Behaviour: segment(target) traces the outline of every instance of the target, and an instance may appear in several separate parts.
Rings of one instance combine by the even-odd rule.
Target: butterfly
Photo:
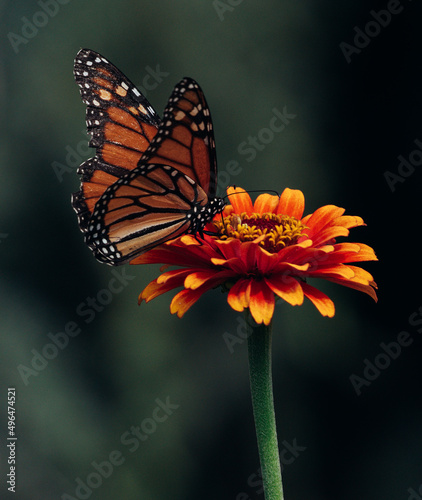
[[[78,169],[81,179],[80,190],[72,195],[72,205],[77,214],[79,226],[85,237],[85,241],[99,261],[112,265],[124,264],[150,249],[185,233],[203,236],[204,227],[226,204],[223,198],[216,197],[217,166],[212,122],[209,108],[199,85],[192,78],[184,78],[174,88],[161,120],[148,101],[123,73],[98,53],[88,49],[82,49],[77,54],[74,65],[74,76],[83,101],[87,106],[86,117],[87,129],[91,137],[90,146],[96,148],[96,156],[82,163]]]

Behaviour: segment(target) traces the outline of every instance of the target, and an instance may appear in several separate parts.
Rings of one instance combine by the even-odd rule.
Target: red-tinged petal
[[[288,262],[279,262],[272,270],[272,274],[277,275],[289,275],[296,276],[307,276],[307,272],[311,264],[307,263],[300,265],[292,264]]]
[[[192,255],[188,252],[183,252],[180,247],[174,246],[170,247],[165,245],[161,245],[137,257],[129,263],[133,265],[148,264],[165,264],[187,266],[192,264]]]
[[[269,325],[273,316],[275,303],[274,294],[272,290],[268,286],[264,280],[257,281],[255,280],[251,280],[251,289],[250,293],[249,306],[251,314],[257,324],[265,323],[265,325]]]
[[[299,220],[302,218],[305,205],[304,194],[299,190],[294,190],[287,187],[283,192],[280,197],[279,203],[275,213],[283,215],[287,215],[291,217],[294,217]]]
[[[240,254],[240,250],[242,243],[237,239],[232,239],[230,240],[217,240],[216,243],[217,247],[221,254],[215,258],[221,258],[221,255],[227,260],[235,258],[239,258]]]
[[[221,265],[227,268],[229,268],[234,272],[241,275],[247,272],[246,264],[243,260],[241,256],[241,251],[242,243],[236,239],[225,241],[218,240],[216,244],[221,253],[226,259],[211,258],[211,262],[216,265]]]
[[[173,299],[170,305],[170,310],[172,314],[176,314],[180,319],[186,312],[204,293],[218,285],[217,280],[210,279],[200,287],[195,289],[185,289],[178,293]]]
[[[310,218],[311,218],[313,214],[311,214],[313,213],[309,214],[301,219],[302,224],[306,226],[308,226],[308,222]]]
[[[258,196],[254,204],[254,212],[259,214],[268,213],[274,213],[279,203],[279,197],[274,195],[270,195],[266,193]]]
[[[279,257],[277,253],[272,253],[268,252],[264,249],[262,247],[258,246],[256,250],[255,261],[256,259],[256,264],[257,268],[262,275],[266,275],[270,274],[273,270],[279,263]]]
[[[305,296],[313,303],[320,313],[320,314],[324,316],[333,317],[335,313],[335,308],[334,304],[329,297],[327,297],[324,293],[312,286],[302,281],[301,286]]]
[[[248,272],[256,270],[256,257],[258,250],[259,246],[253,242],[244,242],[240,248],[240,257],[246,268]]]
[[[217,272],[213,269],[208,270],[192,272],[185,278],[184,284],[185,288],[196,289],[203,285],[208,281],[212,280],[215,287],[217,283],[223,283],[234,276],[233,272],[229,270],[225,270]]]
[[[184,289],[177,294],[172,300],[170,306],[170,312],[177,315],[181,319],[183,316],[194,303],[201,297],[205,290],[198,289],[194,290],[188,289]]]
[[[298,263],[300,264],[304,262],[311,246],[312,246],[312,242],[310,239],[306,239],[301,242],[294,245],[288,246],[281,250],[277,253],[279,262],[283,262]]]
[[[165,293],[179,286],[183,286],[183,278],[179,284],[172,282],[173,283],[157,284],[157,278],[147,285],[147,287],[143,290],[139,296],[138,300],[138,304],[141,304],[142,301],[148,302],[156,297]]]
[[[249,307],[250,295],[250,280],[246,279],[239,279],[231,288],[228,294],[227,301],[230,306],[236,311],[241,312],[247,307]]]
[[[302,288],[296,279],[290,276],[286,275],[274,275],[269,278],[265,278],[265,280],[270,289],[278,296],[293,306],[302,305],[304,296]]]
[[[253,211],[253,205],[250,197],[248,193],[244,189],[237,187],[228,187],[227,190],[227,194],[229,201],[233,208],[234,213],[240,214],[244,212],[250,215]]]
[[[333,220],[339,217],[343,214],[345,210],[341,208],[334,205],[327,205],[317,209],[311,216],[306,218],[306,224],[303,219],[302,222],[310,229],[305,229],[303,232],[309,236],[313,241],[315,235],[316,235],[326,226],[330,226]]]

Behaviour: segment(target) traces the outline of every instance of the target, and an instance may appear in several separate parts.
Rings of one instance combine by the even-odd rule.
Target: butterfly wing
[[[124,176],[129,171],[134,169],[157,133],[160,119],[148,101],[124,75],[106,59],[99,54],[89,49],[81,49],[76,57],[74,67],[75,80],[79,86],[82,99],[87,106],[86,117],[87,128],[91,136],[90,146],[96,147],[96,156],[83,163],[78,170],[81,176],[81,189],[72,196],[72,205],[77,213],[81,230],[86,231],[95,206],[108,187]]]
[[[174,89],[163,115],[162,123],[156,136],[142,158],[142,163],[159,163],[172,166],[192,179],[205,191],[208,197],[214,197],[216,193],[216,185],[217,171],[214,136],[211,115],[203,92],[197,83],[192,78],[184,78]]]
[[[204,208],[209,200],[206,194],[192,179],[169,165],[153,164],[144,164],[108,188],[96,206],[86,234],[86,242],[98,260],[113,265],[119,265],[127,262],[148,250],[164,242],[190,231],[194,218],[200,214],[197,207]]]
[[[153,247],[183,233],[201,230],[207,221],[211,219],[218,209],[211,209],[209,204],[215,193],[216,165],[214,138],[210,113],[202,91],[196,82],[186,77],[175,88],[166,107],[161,125],[157,134],[143,156],[138,167],[127,174],[106,190],[96,206],[88,228],[87,242],[98,259],[113,265],[122,264]]]

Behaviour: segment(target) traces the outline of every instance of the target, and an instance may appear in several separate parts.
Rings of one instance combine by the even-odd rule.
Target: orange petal
[[[313,242],[313,245],[316,246],[322,245],[327,242],[329,242],[341,236],[345,237],[349,235],[349,231],[347,228],[340,226],[329,226],[324,228],[317,232],[314,232],[312,236],[310,236]]]
[[[265,278],[266,283],[273,292],[288,303],[293,306],[302,305],[304,298],[303,290],[297,280],[290,276],[286,275],[275,275],[269,278]]]
[[[356,266],[349,265],[348,267],[355,273],[353,279],[355,281],[359,281],[365,284],[367,284],[371,282],[373,282],[373,276],[367,271],[366,270]]]
[[[244,189],[237,187],[227,187],[227,193],[229,201],[233,208],[234,213],[240,214],[244,212],[249,214],[253,212],[253,205],[250,197],[248,193]]]
[[[203,285],[212,279],[215,287],[218,282],[222,283],[229,278],[233,276],[233,272],[229,270],[226,270],[218,272],[212,269],[209,270],[192,272],[185,278],[184,284],[185,288],[192,289],[196,289]]]
[[[143,290],[139,296],[138,301],[138,305],[144,300],[147,302],[179,286],[183,286],[183,279],[179,285],[174,283],[174,282],[162,284],[158,284],[156,279],[147,285],[147,287]]]
[[[335,313],[335,307],[333,302],[324,293],[319,290],[308,284],[303,282],[301,285],[305,296],[313,303],[320,313],[324,316],[333,317]]]
[[[192,272],[192,269],[188,269],[184,268],[185,269],[178,269],[165,272],[159,276],[158,275],[157,282],[159,284],[163,284],[168,282],[173,283],[174,281],[178,283],[183,283],[184,280],[189,273]],[[182,285],[178,284],[174,286],[180,286]]]
[[[344,263],[355,262],[370,261],[374,261],[378,260],[375,254],[373,249],[367,245],[360,243],[354,243],[344,242],[342,243],[335,244],[329,258],[332,263],[336,262],[338,263],[342,262]]]
[[[180,319],[194,303],[201,297],[204,292],[200,289],[192,290],[188,289],[184,289],[177,294],[172,300],[170,306],[170,312],[177,315]]]
[[[266,325],[270,324],[274,312],[275,300],[273,291],[269,288],[264,280],[259,281],[253,280],[251,282],[251,287],[249,305],[251,314],[257,324],[263,323]]]
[[[329,278],[328,281],[330,281],[346,287],[352,288],[367,294],[376,302],[378,301],[377,295],[373,287],[377,288],[375,282],[371,282],[368,284],[364,284],[353,279],[349,280],[333,279]]]
[[[291,217],[294,217],[299,220],[302,218],[305,205],[305,200],[302,191],[298,190],[294,190],[286,187],[281,195],[278,206],[276,210],[277,214],[287,215]]]
[[[307,217],[302,220],[302,224],[303,223],[310,228],[303,231],[312,239],[314,239],[313,236],[317,234],[326,226],[330,226],[333,220],[339,217],[344,213],[345,209],[338,207],[334,205],[327,205],[317,209],[314,213]]]
[[[341,264],[330,266],[331,265],[325,265],[318,267],[311,271],[307,271],[307,275],[313,278],[321,278],[326,279],[330,278],[343,279],[351,279],[355,276],[355,272],[350,268],[353,267]]]
[[[365,244],[360,243],[357,245],[361,248],[360,249],[357,255],[358,259],[350,262],[367,261],[377,261],[378,259],[373,249],[369,246]]]
[[[226,205],[224,209],[223,208],[222,216],[224,217],[228,216],[232,213],[234,212],[233,207],[230,205]],[[214,216],[213,220],[221,220],[221,214],[219,213]]]
[[[270,195],[265,193],[258,196],[254,204],[254,212],[262,214],[263,213],[274,213],[279,203],[279,197],[274,195]]]
[[[250,294],[250,280],[246,279],[241,279],[234,284],[228,293],[227,302],[235,311],[242,312],[245,308],[249,306]]]
[[[333,221],[335,225],[343,226],[343,227],[347,228],[351,228],[360,226],[365,225],[365,224],[362,218],[358,216],[340,216]]]
[[[200,287],[195,289],[185,289],[180,292],[175,296],[171,302],[170,307],[171,314],[175,314],[175,312],[180,319],[192,305],[207,291],[215,286],[216,284],[214,280],[210,280]]]

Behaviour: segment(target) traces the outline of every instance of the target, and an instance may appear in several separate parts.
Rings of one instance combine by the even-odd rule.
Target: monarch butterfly
[[[92,135],[90,146],[96,148],[96,156],[81,164],[77,172],[81,175],[81,189],[72,195],[72,205],[78,216],[79,225],[86,242],[98,260],[111,265],[123,264],[150,249],[183,233],[202,234],[204,227],[225,205],[224,199],[216,197],[216,176],[217,172],[214,137],[210,112],[203,93],[199,86],[193,79],[185,78],[174,88],[161,120],[142,93],[113,65],[98,53],[84,48],[75,57],[74,74],[83,102],[87,105],[86,118],[88,132]]]

